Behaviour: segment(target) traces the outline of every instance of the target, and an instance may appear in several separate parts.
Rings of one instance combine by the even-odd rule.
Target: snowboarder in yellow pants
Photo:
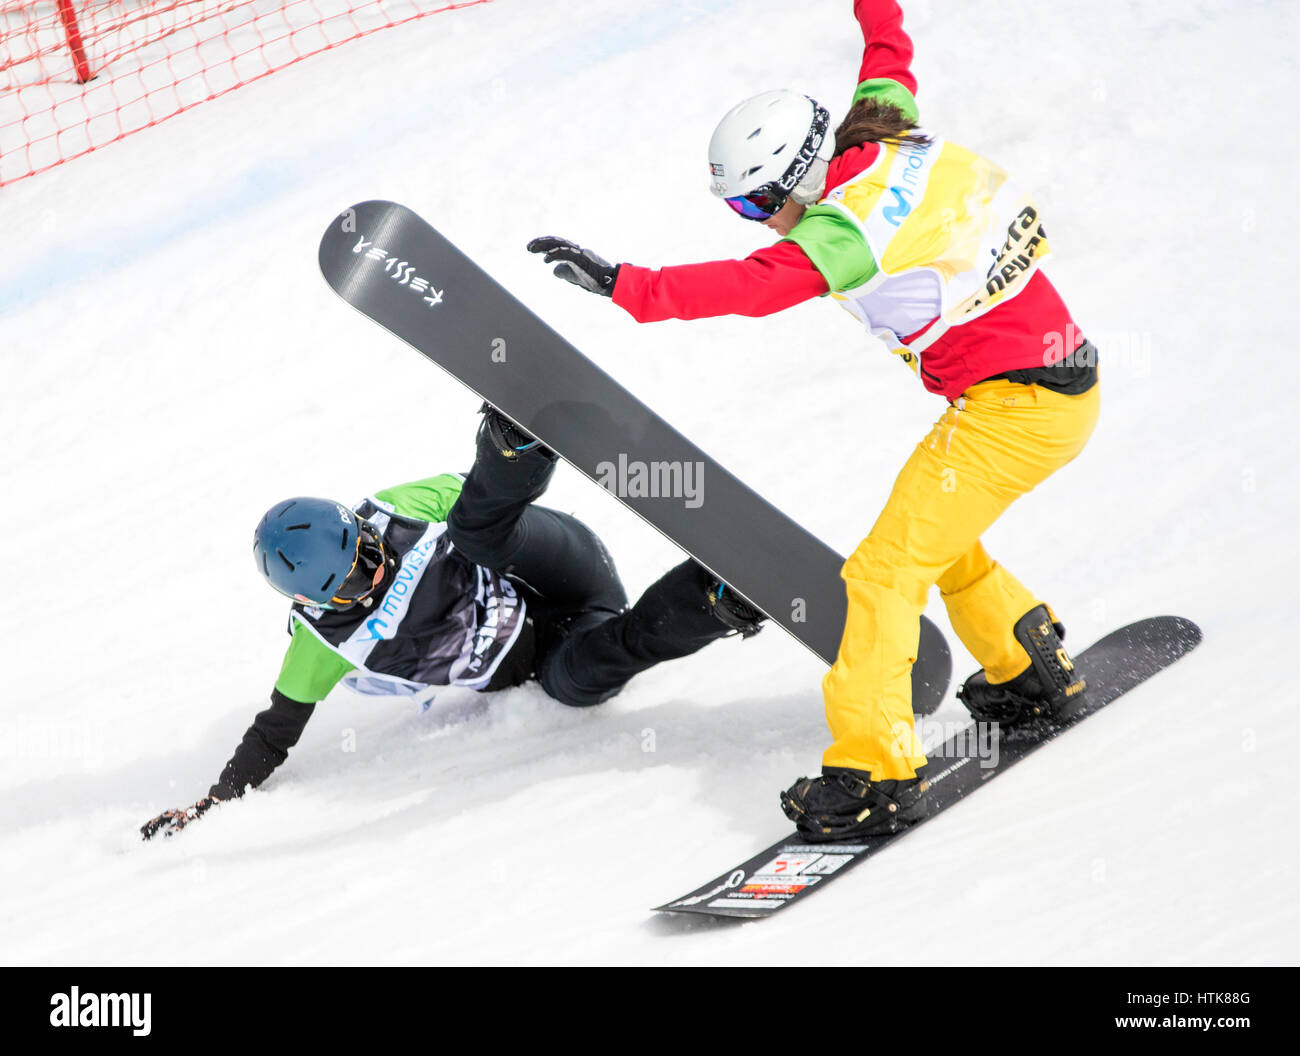
[[[1012,632],[1019,619],[1043,603],[986,552],[979,538],[1015,500],[1080,453],[1098,419],[1100,385],[1074,397],[1039,386],[996,380],[976,384],[950,406],[906,462],[874,527],[843,567],[850,613],[837,660],[823,682],[827,718],[834,741],[823,756],[823,766],[868,771],[874,780],[911,778],[926,759],[914,734],[910,676],[929,587],[938,584],[955,633],[983,667],[988,683],[1007,683],[1030,668],[1030,656]]]
[[[710,189],[738,216],[772,230],[781,240],[740,259],[651,268],[610,261],[566,239],[546,235],[529,242],[560,278],[611,300],[641,322],[737,315],[762,317],[827,294],[950,406],[906,463],[876,524],[843,569],[849,611],[840,653],[823,686],[832,740],[819,777],[797,779],[781,796],[782,807],[808,841],[830,841],[888,832],[923,816],[928,783],[911,707],[910,682],[929,587],[938,584],[958,636],[984,667],[965,682],[957,695],[977,720],[1012,724],[1036,717],[1064,720],[1086,689],[1060,641],[1065,631],[1048,607],[986,553],[979,539],[1010,504],[1080,453],[1097,420],[1099,399],[1095,348],[1081,336],[1063,299],[1040,267],[1051,251],[1041,207],[995,162],[920,125],[911,45],[897,0],[854,0],[853,11],[863,35],[863,59],[848,113],[832,132],[829,109],[795,90],[766,91],[739,104],[721,119],[709,143]],[[648,200],[641,211],[653,215],[662,203]]]

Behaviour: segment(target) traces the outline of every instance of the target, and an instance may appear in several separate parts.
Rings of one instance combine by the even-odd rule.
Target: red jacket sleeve
[[[865,49],[857,83],[873,79],[886,78],[896,81],[915,95],[918,84],[909,69],[914,54],[912,42],[903,29],[903,13],[897,0],[854,0],[854,12],[863,32]]]
[[[828,292],[828,284],[799,246],[785,241],[759,250],[744,259],[675,266],[655,270],[622,263],[611,299],[641,323],[670,319],[693,319],[726,315],[761,316],[772,314]]]

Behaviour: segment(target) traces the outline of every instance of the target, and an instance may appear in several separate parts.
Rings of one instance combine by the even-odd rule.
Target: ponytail
[[[839,155],[851,148],[872,142],[897,144],[906,140],[923,145],[931,142],[930,137],[920,134],[910,134],[917,126],[905,116],[899,108],[876,98],[867,97],[854,104],[835,131],[835,154]]]

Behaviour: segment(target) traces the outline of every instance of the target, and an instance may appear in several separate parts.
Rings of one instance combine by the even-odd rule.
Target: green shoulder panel
[[[786,237],[803,251],[826,280],[832,291],[841,291],[854,288],[869,280],[879,269],[858,223],[833,206],[815,205],[808,209]]]
[[[895,106],[910,122],[917,122],[919,118],[919,109],[915,98],[911,91],[896,81],[886,78],[877,78],[861,82],[855,91],[851,104],[855,104],[864,98],[873,97],[880,101]]]
[[[445,521],[448,513],[458,498],[463,484],[462,478],[454,474],[443,474],[385,489],[376,493],[375,498],[390,505],[398,515],[435,523]]]
[[[286,697],[302,703],[315,703],[323,700],[334,687],[346,674],[355,669],[354,665],[328,646],[300,621],[295,621],[296,625],[275,688]]]

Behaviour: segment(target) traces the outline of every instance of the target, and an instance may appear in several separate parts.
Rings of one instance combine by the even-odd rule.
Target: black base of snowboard
[[[345,211],[326,231],[319,248],[319,264],[328,284],[350,304],[422,353],[619,499],[830,665],[836,657],[847,614],[846,591],[839,574],[844,559],[740,481],[604,373],[415,213],[395,203],[370,200]],[[941,703],[951,676],[951,655],[939,629],[922,617],[917,661],[913,667],[913,705],[918,714],[930,713]]]
[[[1202,641],[1199,627],[1184,618],[1166,616],[1146,619],[1112,632],[1073,659],[1088,683],[1083,706],[1066,722],[1055,726],[1044,721],[998,734],[997,724],[985,724],[985,733],[997,738],[996,764],[990,766],[980,749],[990,743],[985,737],[971,737],[974,725],[931,754],[926,770],[931,770],[927,818],[899,832],[842,843],[809,843],[796,833],[780,841],[684,897],[655,908],[661,911],[738,918],[765,917],[817,890],[962,799],[1039,748],[1188,653]]]

